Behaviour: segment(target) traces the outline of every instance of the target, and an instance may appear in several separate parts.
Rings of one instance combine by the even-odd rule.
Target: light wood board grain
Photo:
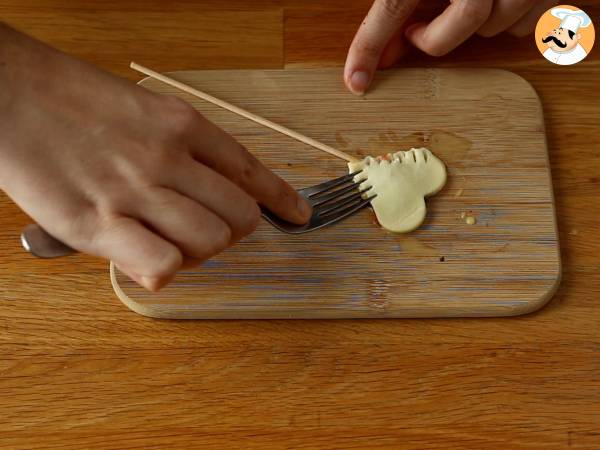
[[[543,103],[560,235],[563,280],[552,302],[537,313],[514,318],[454,319],[295,321],[157,321],[129,312],[113,294],[104,260],[83,254],[53,261],[35,259],[21,249],[18,235],[30,220],[4,193],[0,197],[0,450],[58,449],[260,449],[346,450],[350,448],[431,450],[464,449],[591,449],[600,448],[600,335],[597,330],[600,319],[600,204],[597,200],[600,183],[600,105],[596,100],[600,70],[600,52],[594,49],[582,64],[555,67],[540,56],[530,36],[519,40],[503,33],[489,40],[476,36],[442,58],[427,57],[414,50],[400,63],[405,66],[468,67],[499,67],[515,71],[533,84]],[[207,68],[254,68],[342,65],[352,36],[372,2],[368,0],[272,1],[274,8],[283,8],[282,25],[264,37],[285,48],[285,55],[272,53],[268,62],[258,46],[232,45],[222,57],[213,57],[220,42],[200,27],[185,27],[178,42],[204,44],[188,49],[173,47],[172,36],[162,30],[179,26],[179,10],[227,9],[234,5],[257,11],[257,2],[228,1],[88,0],[5,0],[0,7],[2,18],[114,72],[138,81],[139,75],[126,67],[132,56],[160,71]],[[89,19],[102,18],[105,11],[127,12],[127,31],[143,27],[154,30],[152,46],[141,39],[133,50],[131,33],[110,33],[111,21],[89,33]],[[245,40],[258,29],[271,29],[272,15],[266,11],[242,26],[229,29],[227,16],[213,16],[225,36]],[[576,3],[592,17],[600,17],[600,6],[596,0],[582,0]],[[134,11],[161,11],[155,22]],[[419,3],[446,8],[447,0]],[[78,14],[95,12],[73,26]],[[53,23],[47,22],[47,12],[56,14]],[[24,20],[15,23],[15,12]]]
[[[371,210],[365,210],[340,224],[321,231],[300,236],[282,234],[263,221],[255,233],[197,269],[181,273],[174,283],[158,293],[148,293],[116,270],[112,274],[117,295],[132,309],[147,316],[171,318],[308,318],[480,316],[522,314],[539,308],[553,295],[560,278],[560,258],[542,112],[537,94],[525,80],[507,71],[458,69],[407,69],[381,73],[372,92],[363,98],[350,95],[341,86],[338,69],[283,71],[212,71],[175,73],[172,77],[354,155],[378,154],[425,144],[447,163],[449,178],[443,191],[428,201],[428,219],[418,231],[400,236],[378,228]],[[344,162],[150,79],[141,83],[156,91],[183,96],[207,117],[231,133],[269,167],[298,188],[346,173]],[[463,215],[475,216],[476,224],[468,225]]]

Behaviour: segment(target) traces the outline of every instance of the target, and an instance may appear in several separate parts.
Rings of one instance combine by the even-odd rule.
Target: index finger
[[[349,89],[356,94],[360,94],[364,92],[370,83],[385,48],[415,8],[419,0],[375,0],[367,15],[358,30],[349,49],[344,70],[344,80]]]
[[[232,181],[245,191],[259,203],[283,219],[294,223],[303,224],[307,222],[311,214],[311,208],[301,196],[286,182],[266,167],[231,136],[198,114],[201,123],[194,127],[191,146],[193,157]]]
[[[407,29],[406,36],[415,46],[432,56],[442,56],[457,47],[477,31],[487,20],[491,12],[493,4],[493,0],[454,0],[441,14],[428,24],[424,23],[415,24]]]

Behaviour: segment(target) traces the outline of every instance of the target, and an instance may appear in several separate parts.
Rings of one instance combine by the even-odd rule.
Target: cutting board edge
[[[332,320],[355,319],[407,319],[430,318],[476,318],[511,317],[533,313],[543,308],[552,298],[560,285],[562,277],[562,264],[559,256],[556,277],[543,295],[539,296],[538,300],[501,305],[497,304],[476,308],[461,308],[451,309],[446,306],[442,310],[438,307],[425,308],[421,307],[419,312],[401,311],[394,313],[371,311],[358,311],[350,309],[343,310],[335,309],[312,309],[308,311],[260,310],[239,310],[234,318],[229,315],[231,311],[227,309],[184,312],[171,312],[136,302],[123,291],[118,282],[116,275],[116,268],[112,260],[109,265],[110,279],[114,291],[120,301],[132,311],[143,316],[155,319],[196,320],[270,320],[284,319],[295,320],[325,319]]]

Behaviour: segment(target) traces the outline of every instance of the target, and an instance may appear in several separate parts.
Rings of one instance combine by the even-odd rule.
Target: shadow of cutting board
[[[111,266],[113,286],[120,299],[134,311],[148,316],[167,318],[312,318],[498,316],[526,313],[541,307],[553,294],[560,280],[560,258],[541,102],[532,87],[517,75],[500,70],[410,69],[380,72],[371,92],[361,98],[349,94],[341,83],[341,68],[319,70],[178,72],[173,77],[250,111],[354,155],[376,155],[414,146],[427,146],[448,165],[448,181],[443,191],[428,200],[428,217],[419,231],[397,236],[378,227],[369,208],[341,223],[317,232],[293,237],[279,232],[263,221],[254,234],[197,269],[181,273],[171,285],[157,293],[147,292]],[[177,95],[192,103],[204,115],[233,135],[263,162],[297,188],[346,174],[345,162],[148,78],[140,83],[153,91]],[[475,225],[466,223],[467,216],[475,217]]]

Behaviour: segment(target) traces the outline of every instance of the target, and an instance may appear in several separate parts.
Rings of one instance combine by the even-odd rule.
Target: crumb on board
[[[569,231],[569,235],[573,235],[574,236],[579,234],[579,231],[576,229],[572,229]]]
[[[477,223],[476,217],[472,215],[473,214],[469,211],[468,213],[464,211],[460,213],[460,218],[465,221],[465,223],[469,225],[473,225],[476,223]]]
[[[465,189],[461,188],[456,192],[455,197],[459,197],[463,195],[464,190]]]

